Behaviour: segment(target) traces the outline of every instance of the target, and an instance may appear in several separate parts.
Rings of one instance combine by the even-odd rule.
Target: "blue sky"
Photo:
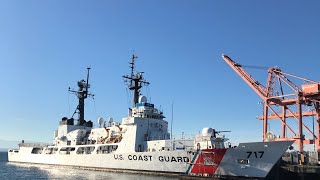
[[[137,69],[145,72],[145,78],[152,83],[143,91],[151,101],[163,110],[169,122],[171,121],[171,106],[174,102],[174,122],[173,127],[174,135],[198,133],[204,127],[212,126],[219,130],[231,130],[229,137],[235,142],[261,140],[262,123],[254,118],[261,114],[260,98],[243,82],[221,58],[221,54],[225,53],[242,64],[281,67],[283,71],[313,79],[319,81],[320,26],[318,22],[320,15],[320,3],[316,1],[169,1],[26,1],[1,0],[0,5],[0,59],[1,65],[0,78],[1,86],[0,121],[1,125],[0,140],[24,140],[50,142],[60,119],[65,116],[70,117],[76,107],[77,98],[67,92],[68,86],[76,88],[76,81],[86,77],[86,67],[91,66],[91,90],[96,96],[95,100],[87,99],[86,119],[96,122],[99,117],[107,118],[112,117],[117,121],[126,116],[130,100],[121,76],[129,73],[128,62],[133,51],[138,56]],[[266,71],[248,69],[262,84],[266,83],[267,75]],[[273,125],[274,132],[278,126]]]

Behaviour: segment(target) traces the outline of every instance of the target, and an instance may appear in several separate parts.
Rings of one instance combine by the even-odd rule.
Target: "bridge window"
[[[41,148],[33,148],[31,152],[33,154],[41,154],[43,149]]]

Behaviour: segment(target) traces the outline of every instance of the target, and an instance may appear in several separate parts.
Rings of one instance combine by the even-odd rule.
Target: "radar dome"
[[[272,132],[268,132],[267,134],[266,132],[266,137],[267,141],[274,141],[275,140],[275,136]]]
[[[99,125],[102,125],[103,124],[105,120],[104,120],[101,116],[98,120]]]
[[[139,96],[139,103],[147,103],[147,98],[144,96]]]
[[[203,127],[202,134],[204,136],[211,136],[213,133],[213,129],[211,128],[206,128],[208,127],[204,128]]]

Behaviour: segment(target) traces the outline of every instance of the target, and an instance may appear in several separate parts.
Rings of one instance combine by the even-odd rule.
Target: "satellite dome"
[[[147,98],[144,96],[139,96],[139,103],[147,103]]]
[[[101,125],[106,121],[101,117],[98,119],[98,124]]]
[[[203,128],[202,133],[203,136],[211,136],[213,133],[213,129],[211,128],[205,127],[207,128]]]

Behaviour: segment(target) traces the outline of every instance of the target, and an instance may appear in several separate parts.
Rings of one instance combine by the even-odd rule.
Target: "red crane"
[[[316,149],[320,152],[320,113],[319,109],[320,95],[320,83],[316,81],[283,72],[278,68],[268,68],[268,77],[266,87],[264,87],[242,68],[245,67],[234,61],[226,55],[222,55],[223,60],[258,94],[264,102],[263,115],[257,119],[263,120],[263,140],[267,142],[268,124],[268,120],[280,120],[282,125],[281,130],[282,130],[281,137],[275,139],[280,140],[296,139],[295,143],[297,143],[299,148],[299,152],[303,154],[303,144],[315,144]],[[316,131],[311,131],[309,127],[304,123],[303,118],[309,116],[315,117],[316,123]],[[298,123],[298,130],[294,131],[287,123],[287,118],[296,119]],[[301,88],[293,83],[288,77],[300,79],[306,83],[301,85]],[[306,130],[310,133],[312,138],[307,139],[303,131]],[[287,133],[288,129],[292,134],[291,138]],[[289,89],[292,93],[286,94]],[[307,106],[309,107],[309,111],[305,110]]]

